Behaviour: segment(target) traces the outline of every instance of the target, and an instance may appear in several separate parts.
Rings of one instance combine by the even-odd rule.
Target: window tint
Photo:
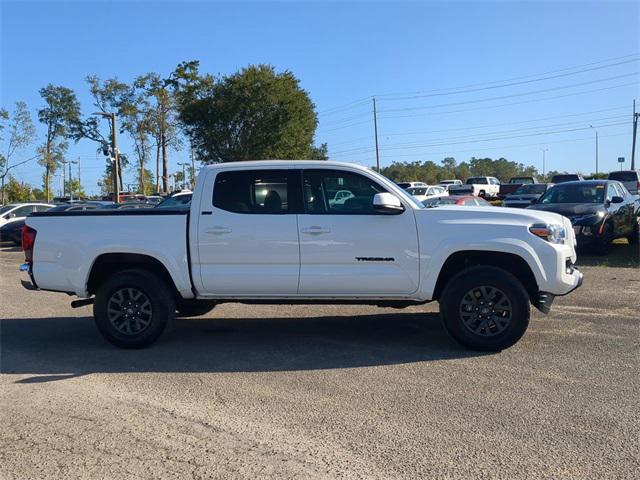
[[[473,178],[469,178],[466,183],[469,185],[472,184],[488,184],[488,181],[486,177],[471,177]]]
[[[634,171],[619,171],[617,172],[613,172],[609,173],[608,178],[612,180],[622,181],[623,182],[640,181],[640,177],[638,173]]]
[[[375,182],[362,175],[350,172],[330,170],[305,170],[303,176],[305,213],[318,214],[375,214],[372,204],[375,194],[387,191]],[[349,192],[349,196],[343,199],[336,199],[336,192],[345,191]]]
[[[625,186],[624,185],[615,183],[616,184],[613,184],[616,191],[617,191],[617,195],[622,197],[625,198],[627,194],[627,190]]]
[[[51,207],[47,205],[37,205],[34,207],[34,211],[38,212],[42,212],[50,210],[53,207]]]
[[[32,213],[33,211],[33,206],[29,205],[30,206],[23,206],[16,209],[12,212],[11,213],[17,217],[24,217]]]
[[[418,187],[414,187],[406,189],[408,193],[409,193],[412,195],[423,195],[427,194],[427,190],[426,188]]]
[[[281,214],[288,213],[289,208],[288,199],[288,180],[289,172],[278,170],[248,170],[246,171],[222,172],[216,176],[213,195],[213,205],[217,208],[235,213],[256,214]]]

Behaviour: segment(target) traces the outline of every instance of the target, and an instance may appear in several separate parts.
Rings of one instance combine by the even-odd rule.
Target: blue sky
[[[395,161],[432,160],[438,162],[448,155],[462,161],[474,156],[504,157],[541,168],[541,148],[547,148],[547,169],[594,171],[594,132],[587,127],[597,125],[600,138],[600,171],[618,168],[617,156],[630,157],[632,99],[638,96],[638,2],[416,2],[412,3],[264,2],[255,3],[179,2],[1,2],[1,105],[10,109],[16,100],[25,100],[34,113],[42,104],[37,90],[49,83],[74,88],[86,114],[93,111],[84,77],[89,74],[128,80],[152,70],[166,75],[182,60],[199,59],[203,71],[225,75],[251,63],[268,63],[294,72],[311,96],[320,115],[317,142],[328,142],[332,158],[369,165],[375,164],[370,96],[377,95],[382,166]],[[68,157],[82,159],[82,179],[88,192],[98,193],[97,181],[103,170],[103,159],[96,156],[94,143],[84,141],[70,147]],[[39,186],[42,170],[34,163],[15,170],[17,177]],[[171,153],[173,171],[177,171],[176,162],[187,159],[187,151]],[[126,182],[134,183],[134,172],[126,172]],[[123,138],[121,150],[128,151],[129,143]]]

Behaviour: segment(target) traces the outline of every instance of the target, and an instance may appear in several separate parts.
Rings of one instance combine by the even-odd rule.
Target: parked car
[[[21,234],[22,228],[25,223],[25,218],[19,220],[5,223],[4,225],[0,226],[0,241],[8,241],[12,242],[17,245],[21,245]]]
[[[99,207],[100,210],[120,210],[143,209],[153,208],[157,206],[152,203],[143,202],[139,201],[134,201],[115,204],[117,203],[107,204]]]
[[[407,188],[416,187],[424,187],[429,185],[423,182],[416,181],[414,182],[400,182],[396,184],[401,188],[406,190]]]
[[[411,187],[405,190],[410,194],[413,195],[418,201],[422,201],[432,197],[441,196],[445,196],[450,195],[445,187],[438,185],[435,186],[417,187]]]
[[[579,247],[592,247],[598,254],[607,254],[612,241],[617,238],[627,237],[631,243],[636,243],[638,239],[638,221],[640,213],[640,207],[636,198],[632,196],[620,182],[605,180],[581,180],[583,181],[566,182],[549,189],[537,202],[526,208],[558,213],[570,219]]]
[[[449,189],[449,194],[462,195],[471,195],[486,198],[497,198],[500,188],[500,181],[494,177],[469,177],[464,185],[452,185]]]
[[[632,195],[636,195],[640,194],[640,170],[624,170],[620,171],[614,171],[608,174],[608,179],[618,181],[622,183]]]
[[[469,195],[447,195],[449,196],[444,196],[429,198],[422,201],[422,203],[425,207],[430,208],[446,205],[469,206],[491,206],[491,204],[482,198]]]
[[[539,183],[536,177],[530,176],[526,176],[524,177],[514,177],[510,179],[508,183],[501,183],[498,194],[498,198],[503,199],[517,191],[520,186],[524,185],[537,184]]]
[[[443,180],[438,183],[440,186],[444,186],[447,190],[448,191],[450,187],[450,186],[455,185],[459,185],[459,186],[463,184],[461,180],[457,179],[450,179],[448,180]]]
[[[551,183],[556,184],[573,181],[580,181],[584,180],[583,176],[578,174],[557,174],[552,177],[550,184]]]
[[[28,215],[34,212],[43,212],[53,207],[54,205],[42,203],[17,203],[0,207],[0,226],[13,221],[23,220]]]
[[[148,195],[146,196],[146,200],[148,203],[159,204],[162,200],[163,202],[163,197],[160,195]]]
[[[142,348],[156,341],[176,315],[201,315],[223,302],[305,304],[334,302],[402,307],[438,300],[445,328],[458,342],[471,348],[494,351],[512,346],[526,331],[530,316],[530,303],[548,314],[554,296],[567,294],[582,284],[582,274],[572,266],[576,259],[575,237],[568,218],[542,211],[476,207],[422,208],[411,195],[378,173],[361,166],[328,161],[250,161],[209,165],[201,169],[189,210],[142,209],[128,212],[96,209],[71,218],[72,212],[38,213],[28,218],[22,235],[26,261],[20,268],[29,275],[25,288],[68,292],[79,297],[72,306],[94,304],[94,318],[99,331],[112,343],[123,348]],[[354,194],[342,204],[332,204],[328,201],[339,188]]]
[[[179,208],[188,209],[192,198],[192,192],[181,192],[167,198],[158,204],[157,203],[156,208]]]
[[[504,199],[503,206],[517,208],[525,208],[532,204],[532,202],[540,198],[552,185],[552,184],[537,183],[533,184],[525,184],[520,186],[513,194],[509,195]]]
[[[92,210],[100,207],[100,205],[96,203],[90,202],[72,202],[74,203],[62,204],[58,205],[48,210],[52,212],[73,211],[81,211]]]

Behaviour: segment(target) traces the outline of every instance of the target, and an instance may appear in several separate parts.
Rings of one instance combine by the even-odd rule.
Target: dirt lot
[[[581,258],[586,283],[575,294],[557,299],[552,314],[546,317],[536,312],[524,340],[506,352],[488,355],[464,351],[449,340],[438,322],[437,304],[404,310],[338,306],[282,307],[224,305],[205,318],[180,321],[174,332],[150,350],[120,351],[104,342],[93,326],[90,307],[72,310],[67,295],[23,290],[16,269],[23,256],[15,248],[0,248],[0,349],[0,477],[4,479],[69,478],[223,478],[366,478],[404,479],[437,478],[638,478],[640,474],[640,339],[638,254],[626,245],[617,245],[608,260]]]

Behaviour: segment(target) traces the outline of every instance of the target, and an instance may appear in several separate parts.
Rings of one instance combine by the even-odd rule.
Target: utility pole
[[[598,164],[598,132],[596,128],[592,125],[590,125],[590,128],[594,129],[595,133],[595,159],[596,167],[595,176],[597,179],[597,176],[599,171]]]
[[[193,144],[194,143],[190,142],[191,166],[191,189],[192,191],[195,187],[195,166],[194,153]]]
[[[545,149],[541,149],[543,155],[542,162],[542,176],[545,177],[546,167],[545,169],[546,159],[546,153],[548,150],[546,147]]]
[[[635,171],[635,153],[638,118],[640,117],[640,113],[636,113],[636,103],[634,98],[633,105],[633,128],[632,141],[631,164],[631,169]]]
[[[77,160],[78,168],[78,179],[80,190],[81,188],[81,171],[80,158],[79,156]]]
[[[79,162],[70,160],[67,162],[69,165],[69,188],[70,200],[73,200],[73,194],[72,175],[72,164],[76,164]]]
[[[117,147],[116,130],[116,117],[115,113],[107,112],[94,112],[93,115],[98,115],[111,120],[111,146],[112,164],[113,186],[114,193],[113,202],[119,203],[120,192],[119,185],[119,155]]]
[[[376,101],[375,97],[372,97],[373,105],[374,128],[375,139],[376,161],[376,169],[378,173],[380,172],[379,149],[378,141],[377,118]]]
[[[66,160],[61,160],[62,165],[63,163],[62,172],[63,185],[62,192],[62,197],[65,197],[66,193],[66,164],[69,162]]]
[[[177,165],[182,166],[182,184],[181,189],[185,189],[186,188],[186,184],[185,167],[189,165],[187,162],[178,162]]]

